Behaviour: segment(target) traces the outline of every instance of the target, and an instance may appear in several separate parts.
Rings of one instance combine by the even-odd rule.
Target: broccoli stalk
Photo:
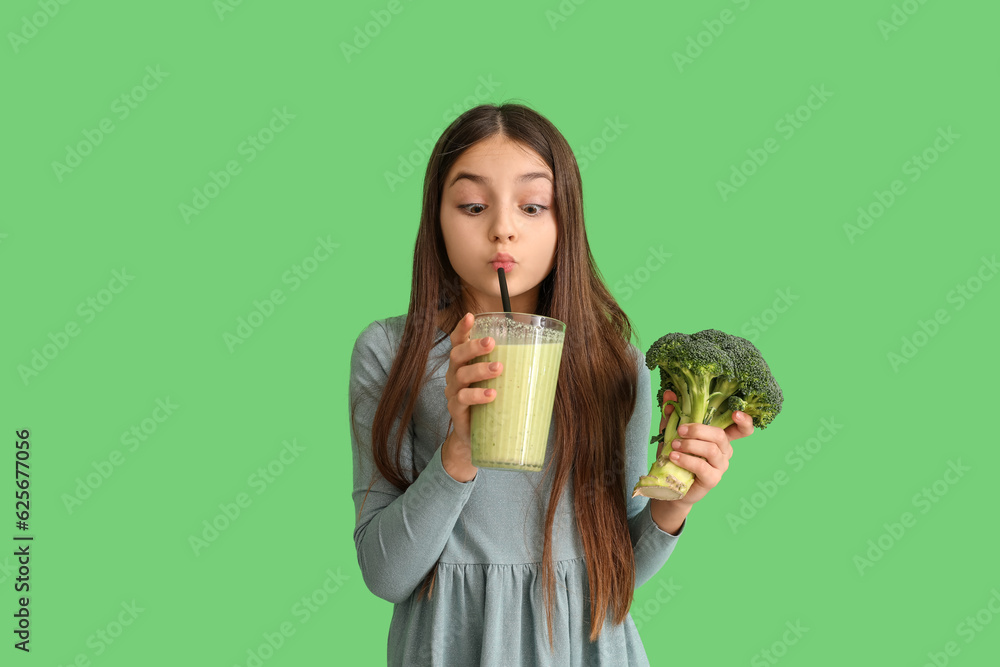
[[[695,478],[694,474],[669,460],[670,444],[677,436],[677,428],[683,423],[703,423],[725,429],[733,423],[732,411],[742,411],[750,415],[756,427],[765,428],[780,411],[783,398],[780,388],[756,347],[745,339],[716,330],[705,330],[692,335],[674,333],[664,336],[651,346],[645,358],[649,369],[660,368],[661,386],[656,398],[661,411],[667,418],[666,427],[649,442],[658,443],[656,459],[647,475],[642,475],[635,486],[633,497],[640,495],[663,500],[675,500],[685,497]],[[666,391],[674,392],[678,400],[663,400]],[[674,406],[669,416],[665,410],[668,405]]]

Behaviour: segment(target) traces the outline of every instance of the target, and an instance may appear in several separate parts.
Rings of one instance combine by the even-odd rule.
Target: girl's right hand
[[[499,376],[503,370],[501,362],[489,362],[470,363],[477,357],[488,354],[493,349],[495,341],[491,338],[473,339],[469,338],[475,317],[468,312],[459,322],[450,335],[452,346],[446,380],[445,394],[454,429],[445,442],[442,451],[442,460],[447,470],[450,466],[459,476],[448,470],[452,476],[467,481],[475,476],[477,468],[471,462],[471,405],[489,403],[495,399],[496,393],[494,389],[472,388],[470,384]]]

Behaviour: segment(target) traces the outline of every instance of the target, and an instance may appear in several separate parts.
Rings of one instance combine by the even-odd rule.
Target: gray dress
[[[450,418],[444,396],[450,342],[445,331],[438,329],[439,343],[432,349],[427,366],[428,383],[420,390],[414,416],[403,438],[401,457],[404,472],[413,460],[420,475],[404,494],[379,475],[368,493],[373,468],[370,435],[377,402],[400,341],[406,315],[374,321],[358,337],[352,353],[349,398],[358,402],[355,420],[358,436],[352,433],[355,516],[362,509],[353,535],[365,585],[377,596],[394,604],[387,645],[388,665],[468,667],[599,666],[649,665],[644,648],[631,615],[616,627],[608,614],[599,640],[591,644],[588,579],[584,551],[575,521],[572,477],[561,497],[553,528],[553,562],[556,585],[553,609],[554,652],[550,650],[542,588],[542,555],[545,515],[552,475],[480,467],[474,480],[463,483],[452,478],[441,465],[441,446],[446,437]],[[650,377],[640,350],[631,344],[639,371],[637,405],[627,429],[627,516],[636,562],[635,586],[645,583],[664,565],[684,527],[674,536],[660,529],[652,520],[646,497],[630,498],[633,483],[648,470],[649,431],[652,408]],[[432,598],[418,600],[421,582],[439,560]],[[545,463],[550,459],[554,434],[554,418]]]

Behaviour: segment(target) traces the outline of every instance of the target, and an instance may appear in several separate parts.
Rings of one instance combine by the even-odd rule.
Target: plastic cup
[[[471,406],[471,445],[473,466],[538,472],[543,469],[554,403],[566,325],[559,320],[534,314],[492,312],[477,314],[470,336],[474,339],[490,337],[496,342],[490,353],[475,358],[472,363],[499,361],[504,365],[498,377],[470,384],[474,387],[495,389],[497,394],[491,402]]]

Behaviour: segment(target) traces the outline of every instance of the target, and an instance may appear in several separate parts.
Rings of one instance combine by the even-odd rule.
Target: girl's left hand
[[[671,461],[695,474],[695,479],[688,493],[682,499],[672,502],[691,505],[705,497],[709,490],[716,486],[729,466],[729,462],[733,454],[732,441],[752,434],[754,430],[752,419],[742,411],[734,414],[735,422],[724,430],[718,427],[695,423],[682,424],[679,428],[678,439],[680,443],[679,449],[670,443],[664,443],[664,447],[672,447]],[[666,406],[666,415],[661,418],[660,428],[661,432],[667,425],[667,417],[673,410],[673,406]],[[676,393],[667,390],[664,394],[664,400],[677,400]]]

